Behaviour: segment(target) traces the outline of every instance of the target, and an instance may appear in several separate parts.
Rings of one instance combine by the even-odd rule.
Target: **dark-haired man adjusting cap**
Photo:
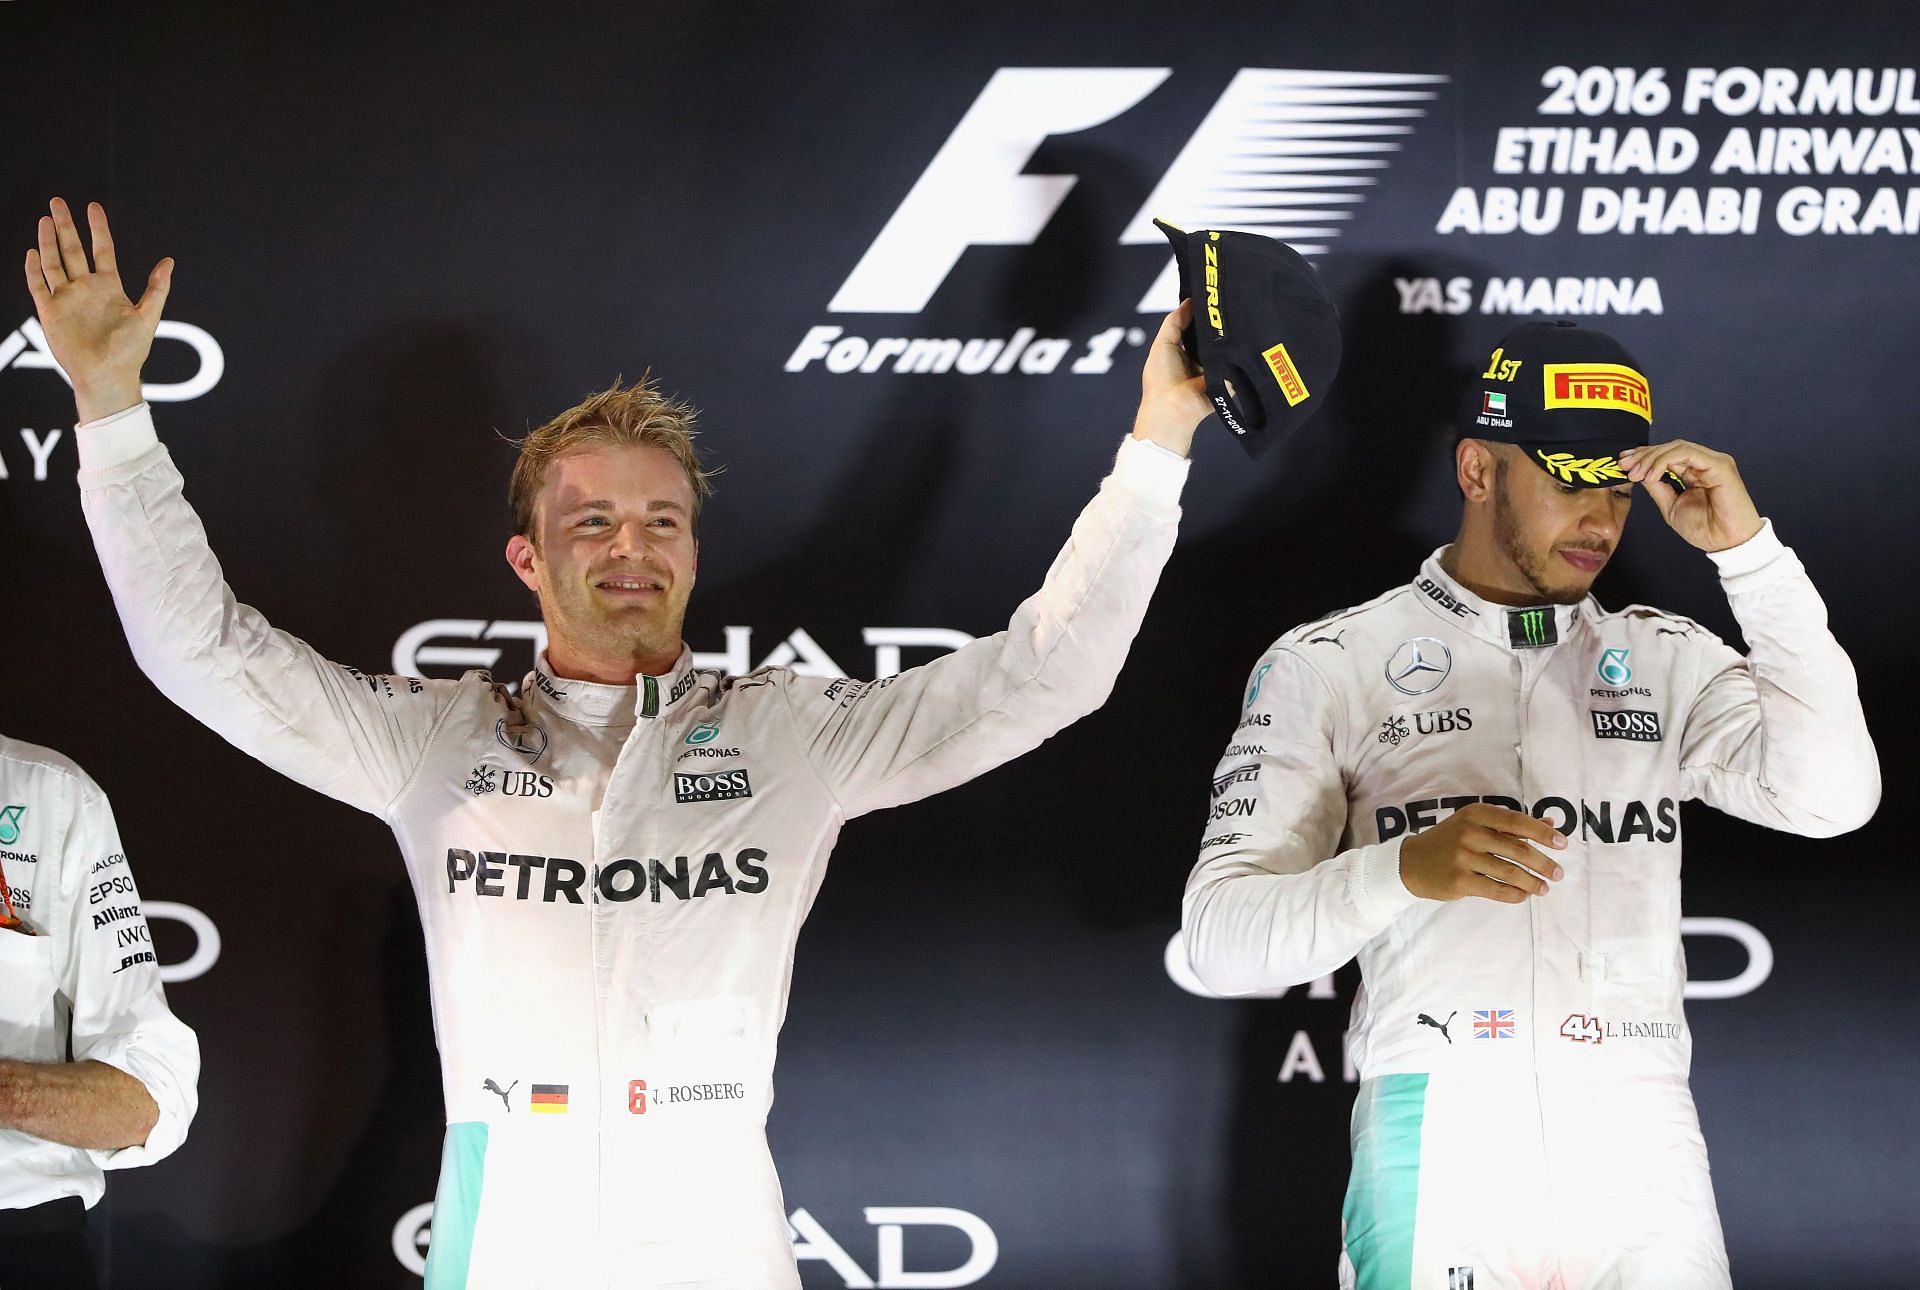
[[[1880,775],[1851,669],[1802,564],[1758,514],[1731,456],[1684,440],[1647,444],[1653,409],[1646,375],[1613,339],[1586,329],[1534,323],[1509,335],[1478,368],[1452,464],[1464,499],[1460,531],[1404,587],[1281,636],[1256,666],[1184,901],[1185,944],[1200,980],[1223,994],[1271,990],[1319,978],[1358,955],[1363,977],[1348,1041],[1359,1074],[1341,1272],[1344,1287],[1456,1290],[1461,1284],[1721,1288],[1730,1278],[1705,1151],[1687,1081],[1691,1042],[1682,1003],[1679,803],[1693,798],[1768,827],[1823,838],[1862,826],[1879,802]],[[1689,619],[1640,606],[1606,612],[1588,590],[1618,546],[1636,483],[1677,533],[1712,559],[1751,651],[1744,657]]]

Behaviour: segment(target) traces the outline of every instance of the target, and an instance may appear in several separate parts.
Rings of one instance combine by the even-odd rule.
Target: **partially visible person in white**
[[[143,1166],[163,1159],[182,1143],[197,1106],[199,1051],[195,1035],[167,1007],[140,900],[107,800],[97,785],[67,758],[51,750],[0,736],[0,1286],[92,1286],[95,1275],[83,1217],[105,1192],[104,1170]]]

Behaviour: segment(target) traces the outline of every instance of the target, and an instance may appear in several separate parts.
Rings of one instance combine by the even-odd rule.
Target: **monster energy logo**
[[[1539,648],[1557,643],[1557,623],[1550,608],[1531,608],[1509,611],[1508,615],[1510,643],[1514,648]]]

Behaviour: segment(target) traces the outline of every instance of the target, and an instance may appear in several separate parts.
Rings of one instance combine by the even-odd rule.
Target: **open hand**
[[[37,247],[26,252],[26,280],[51,351],[72,382],[81,422],[96,420],[140,403],[140,372],[151,347],[170,287],[174,260],[164,258],[151,272],[140,301],[130,301],[122,286],[106,214],[97,202],[86,208],[94,247],[91,267],[67,204],[57,197],[50,204],[51,215],[39,219]]]

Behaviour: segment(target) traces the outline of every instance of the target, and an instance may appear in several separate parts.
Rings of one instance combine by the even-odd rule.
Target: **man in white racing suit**
[[[1101,703],[1110,691],[1175,538],[1187,447],[1208,406],[1178,347],[1184,309],[1167,318],[1149,353],[1136,429],[1037,592],[1005,629],[927,665],[870,683],[810,679],[776,667],[738,678],[695,668],[679,633],[699,557],[694,527],[707,480],[690,445],[690,411],[643,386],[609,390],[529,436],[515,474],[509,563],[539,596],[550,644],[517,696],[476,671],[455,682],[368,674],[330,662],[232,597],[137,389],[138,371],[171,276],[164,260],[137,306],[120,294],[104,212],[92,207],[94,267],[63,204],[56,203],[27,268],[47,337],[76,387],[84,510],[133,651],[142,668],[168,696],[240,748],[292,778],[389,821],[404,853],[424,928],[448,1123],[426,1280],[429,1287],[798,1287],[783,1199],[763,1134],[796,939],[845,820],[946,790],[1027,751]]]
[[[1879,774],[1851,668],[1801,563],[1756,512],[1731,457],[1682,440],[1647,447],[1652,400],[1632,358],[1603,334],[1560,324],[1530,324],[1507,338],[1478,383],[1455,463],[1465,502],[1461,532],[1399,590],[1282,635],[1254,668],[1235,740],[1217,769],[1210,821],[1184,897],[1184,939],[1197,976],[1218,993],[1245,994],[1316,980],[1358,955],[1363,976],[1347,1042],[1358,1077],[1340,1284],[1365,1290],[1535,1287],[1669,1290],[1727,1286],[1729,1269],[1688,1080],[1691,1043],[1682,1007],[1680,802],[1693,799],[1769,827],[1825,838],[1862,826],[1878,804]],[[1751,651],[1745,658],[1690,619],[1639,606],[1608,613],[1586,593],[1617,542],[1637,482],[1683,539],[1710,554]]]
[[[105,1194],[104,1170],[144,1166],[162,1160],[182,1144],[197,1107],[199,1051],[195,1034],[168,1009],[139,894],[109,804],[99,786],[71,760],[48,748],[0,736],[0,1287],[95,1285],[85,1215]]]

